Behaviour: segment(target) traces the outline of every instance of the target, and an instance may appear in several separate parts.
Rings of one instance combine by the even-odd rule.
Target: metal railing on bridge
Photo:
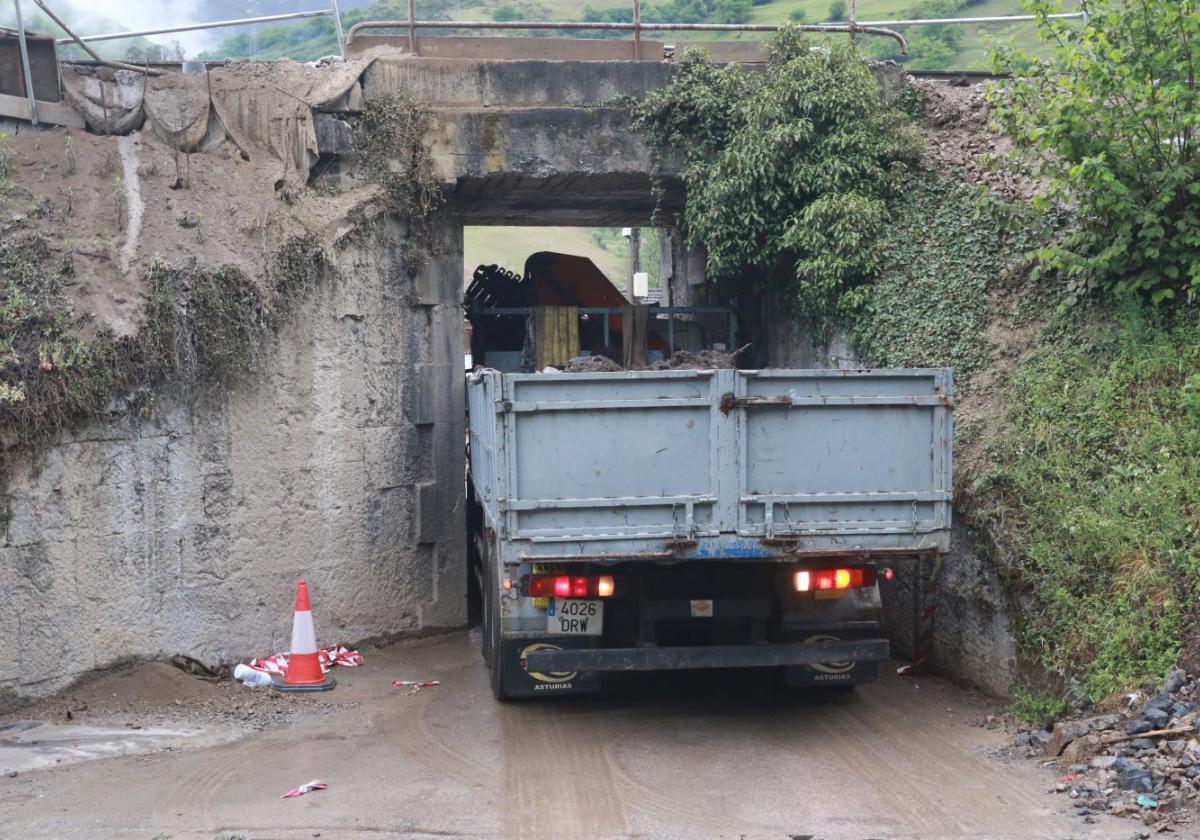
[[[418,20],[416,16],[416,0],[408,0],[408,16],[406,20],[378,21],[364,21],[351,26],[347,37],[351,42],[359,32],[370,29],[407,29],[410,52],[417,51],[417,29],[519,30],[592,31],[631,31],[635,45],[640,45],[642,32],[682,31],[687,32],[776,32],[785,25],[793,26],[803,31],[818,33],[846,34],[853,38],[858,35],[889,37],[897,41],[902,54],[907,54],[907,41],[894,27],[1010,23],[1048,19],[1087,19],[1086,6],[1077,12],[1059,13],[1042,16],[1033,14],[960,18],[944,18],[862,21],[857,19],[856,0],[848,0],[848,21],[817,24],[744,24],[648,22],[641,20],[641,0],[632,0],[631,21],[484,21]]]
[[[450,29],[528,31],[632,31],[635,48],[640,46],[643,32],[776,32],[784,25],[792,25],[806,32],[888,37],[897,41],[902,54],[907,54],[907,41],[897,29],[925,25],[955,25],[1011,23],[1044,19],[1087,19],[1086,3],[1076,12],[1041,15],[1021,15],[864,21],[857,19],[856,0],[848,0],[848,21],[817,24],[744,24],[647,22],[641,20],[641,0],[632,0],[631,21],[494,21],[420,20],[416,18],[416,0],[408,0],[408,18],[400,21],[364,21],[353,25],[348,32],[343,32],[338,0],[331,0],[328,8],[274,15],[187,24],[149,29],[67,37],[58,39],[59,44],[75,43],[87,49],[90,42],[105,41],[332,16],[334,32],[341,57],[345,57],[346,44],[362,31],[373,29],[397,29],[407,31],[410,52],[417,52],[417,31],[421,29]],[[37,112],[28,62],[26,42],[20,0],[14,0],[22,65],[32,122],[37,123]],[[44,0],[33,0],[57,22]]]
[[[639,43],[643,32],[776,32],[785,24],[647,22],[641,18],[641,0],[631,0],[631,21],[513,21],[419,20],[416,15],[416,0],[408,0],[408,17],[404,20],[358,22],[344,34],[337,0],[331,0],[328,8],[274,15],[179,25],[159,28],[81,36],[79,40],[91,42],[271,23],[327,16],[331,16],[340,53],[345,56],[345,44],[362,31],[373,29],[398,29],[407,31],[411,50],[415,51],[417,29],[458,29],[514,31],[601,31],[632,32],[634,42]],[[848,21],[816,24],[789,24],[807,32],[889,37],[897,41],[903,53],[907,53],[907,43],[898,28],[927,25],[983,25],[1036,21],[1044,16],[1033,14],[888,20],[861,20],[857,19],[856,0],[848,0]],[[1085,3],[1079,11],[1045,15],[1046,19],[1087,19]],[[72,43],[72,38],[61,38],[59,44]],[[19,15],[19,0],[14,0]]]

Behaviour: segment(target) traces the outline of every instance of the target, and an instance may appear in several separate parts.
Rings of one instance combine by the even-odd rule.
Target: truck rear
[[[561,374],[503,374],[488,369],[468,376],[470,466],[468,519],[472,568],[482,600],[483,646],[494,694],[499,698],[594,691],[608,672],[700,668],[779,667],[790,685],[851,685],[871,680],[890,651],[882,635],[879,581],[899,559],[948,551],[951,501],[952,381],[948,369],[921,370],[704,370]]]

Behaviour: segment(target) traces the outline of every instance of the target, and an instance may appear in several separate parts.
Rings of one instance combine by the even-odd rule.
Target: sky
[[[56,11],[72,6],[72,20],[86,20],[85,15],[89,14],[119,22],[121,30],[138,30],[212,20],[211,14],[204,14],[205,3],[201,0],[72,0],[47,0],[47,5]],[[216,44],[223,34],[231,34],[233,30],[182,33],[154,38],[166,42],[178,39],[189,56]],[[24,0],[21,7],[30,11],[38,11],[32,3]]]
[[[281,13],[329,8],[331,0],[46,0],[48,6],[78,28],[81,34],[96,34],[113,31],[136,31],[161,27]],[[241,32],[248,32],[251,27],[231,27],[219,29],[150,36],[150,40],[166,45],[177,39],[189,57],[218,45],[221,40]],[[31,0],[19,0],[27,21],[43,14]],[[0,22],[12,24],[12,0],[0,0]],[[368,5],[370,0],[338,0],[343,13],[354,7]]]

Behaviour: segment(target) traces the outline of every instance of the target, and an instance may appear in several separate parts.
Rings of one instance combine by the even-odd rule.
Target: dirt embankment
[[[173,74],[147,80],[132,72],[78,67],[63,68],[67,102],[86,115],[89,129],[20,130],[6,143],[9,174],[0,193],[0,232],[12,243],[22,236],[37,239],[39,259],[63,270],[62,286],[72,306],[69,314],[80,336],[89,337],[106,328],[118,336],[135,334],[146,296],[145,271],[155,261],[231,267],[265,284],[270,276],[272,254],[291,236],[310,237],[326,245],[348,226],[347,216],[374,196],[375,187],[363,187],[343,193],[309,187],[310,172],[319,159],[313,119],[316,107],[341,107],[364,67],[357,64],[320,67],[284,62],[235,64],[195,78]]]
[[[58,724],[68,723],[104,726],[126,726],[137,729],[166,724],[183,723],[191,726],[228,725],[251,730],[263,730],[286,724],[300,717],[331,714],[335,709],[351,707],[353,703],[333,692],[316,704],[309,697],[283,693],[267,688],[245,686],[224,674],[205,673],[202,669],[193,674],[171,662],[147,662],[122,666],[92,675],[71,688],[51,698],[0,717],[0,731],[20,720],[35,720]]]
[[[917,125],[927,142],[926,165],[937,170],[948,171],[968,184],[984,187],[1005,201],[1021,202],[1030,200],[1039,187],[1038,182],[1005,164],[1005,158],[1013,149],[1013,139],[991,131],[987,84],[952,86],[939,82],[910,78],[908,82],[922,101],[922,112]]]
[[[1024,208],[1045,185],[1023,173],[1008,159],[1015,147],[1012,139],[993,130],[988,99],[989,83],[956,86],[911,77],[908,82],[922,103],[916,125],[926,141],[922,164],[929,173],[946,176],[970,187],[984,189],[989,201]],[[956,425],[967,434],[956,436],[955,460],[965,475],[983,462],[982,443],[986,436],[974,433],[978,429],[987,429],[1002,421],[1005,409],[1003,389],[1010,376],[1035,349],[1045,324],[1045,312],[1029,304],[1037,293],[1028,281],[1031,263],[1019,252],[1012,263],[987,280],[987,310],[981,332],[990,362],[973,376],[970,389],[956,399]],[[997,229],[995,237],[1005,236]]]
[[[65,66],[65,101],[84,116],[88,128],[39,130],[18,123],[14,136],[0,138],[0,343],[0,471],[71,429],[116,413],[148,415],[164,387],[227,383],[249,370],[303,291],[332,276],[338,242],[382,214],[384,190],[376,183],[325,174],[336,154],[323,152],[316,137],[318,120],[337,122],[364,110],[359,77],[370,61],[314,66],[285,62],[235,63],[196,77],[174,73],[148,79],[135,72]]]

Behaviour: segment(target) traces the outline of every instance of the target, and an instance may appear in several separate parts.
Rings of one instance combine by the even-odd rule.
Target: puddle
[[[238,739],[239,731],[230,728],[202,727],[149,727],[140,729],[75,725],[58,725],[37,721],[23,720],[0,730],[0,774],[15,771],[21,772],[117,756],[153,753],[169,748],[188,746],[209,746]]]

